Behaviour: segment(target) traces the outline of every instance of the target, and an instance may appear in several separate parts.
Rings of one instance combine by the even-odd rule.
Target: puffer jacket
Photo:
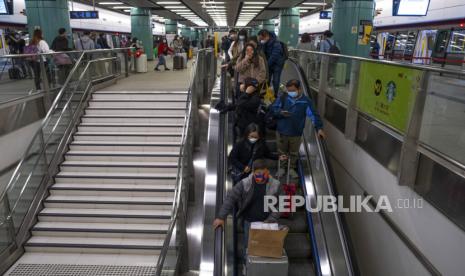
[[[236,71],[239,72],[239,77],[238,79],[239,83],[243,83],[245,79],[249,77],[252,78],[256,79],[260,84],[264,82],[266,79],[267,72],[266,71],[266,66],[264,60],[259,55],[258,57],[259,63],[259,67],[255,67],[253,63],[249,62],[245,57],[240,56],[237,61],[235,68]]]
[[[271,159],[276,160],[278,159],[278,155],[272,153],[269,149],[264,139],[260,139],[254,144],[249,142],[248,139],[244,139],[239,142],[235,144],[230,154],[229,159],[233,167],[241,171],[245,170],[245,167],[249,165],[250,161],[254,161],[258,159]]]
[[[238,210],[237,215],[238,217],[242,216],[245,211],[249,207],[253,197],[254,188],[255,182],[253,178],[253,174],[252,174],[238,182],[228,194],[218,214],[218,218],[225,220],[228,215],[232,213],[234,206],[238,205]],[[265,184],[260,185],[267,185],[266,190],[266,196],[278,196],[282,194],[280,182],[270,176],[269,181]],[[279,212],[271,212],[266,220],[266,221],[271,222],[276,222],[279,217]]]
[[[285,61],[283,48],[281,44],[277,39],[276,34],[273,32],[270,33],[270,38],[265,44],[261,45],[261,49],[265,54],[267,59],[268,65],[268,67],[270,71],[274,71],[283,67]]]

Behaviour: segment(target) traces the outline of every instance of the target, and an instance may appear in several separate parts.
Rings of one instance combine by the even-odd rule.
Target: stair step
[[[174,184],[152,184],[154,183],[146,184],[113,184],[91,183],[56,183],[50,187],[51,191],[55,190],[56,191],[82,190],[89,191],[97,191],[112,192],[110,191],[119,192],[156,192],[172,192],[176,189]]]
[[[89,195],[81,196],[51,195],[44,200],[45,207],[61,206],[65,206],[67,204],[75,204],[76,206],[80,206],[90,208],[94,207],[98,205],[102,207],[102,209],[106,205],[125,205],[133,206],[141,208],[147,208],[150,206],[155,206],[159,205],[164,206],[171,206],[173,202],[174,197],[150,197],[136,196],[132,197],[122,196],[93,196]]]
[[[113,94],[115,93],[109,94],[93,93],[92,100],[106,100],[106,99],[122,101],[129,100],[145,100],[149,101],[152,100],[156,100],[173,101],[182,100],[186,101],[188,97],[187,93],[178,94],[172,93],[137,93]]]
[[[108,151],[143,151],[154,152],[158,151],[167,152],[167,151],[174,152],[179,152],[181,144],[178,142],[132,142],[114,141],[108,140],[110,141],[73,141],[70,145],[70,150],[83,151],[101,151],[99,150]]]
[[[89,101],[89,107],[96,108],[104,107],[115,108],[151,108],[164,107],[167,105],[174,108],[186,108],[186,100],[155,100],[157,101],[151,100],[120,100],[104,99],[102,100],[98,99],[94,99]]]
[[[92,172],[111,173],[115,172],[126,173],[172,173],[177,174],[178,170],[177,166],[178,166],[177,162],[120,162],[86,161],[64,161],[61,165],[60,170],[63,172]]]
[[[82,123],[130,123],[149,124],[153,123],[164,124],[183,124],[185,120],[185,115],[148,115],[144,116],[140,115],[126,115],[128,116],[120,115],[86,115],[81,117]]]
[[[78,131],[86,131],[90,132],[94,131],[98,132],[103,131],[126,132],[154,132],[158,131],[163,132],[175,132],[177,131],[181,132],[184,124],[146,124],[114,123],[81,123],[78,127]]]
[[[74,141],[105,141],[109,140],[113,141],[138,142],[163,142],[170,141],[174,142],[181,141],[182,133],[177,131],[175,132],[172,131],[168,132],[102,132],[104,131],[94,132],[79,131],[74,134]]]
[[[93,95],[107,95],[105,94],[114,95],[134,95],[132,94],[139,95],[137,94],[144,95],[186,95],[189,93],[186,91],[137,91],[109,91],[105,90],[107,91],[97,91],[93,92]]]
[[[90,107],[86,108],[85,113],[87,115],[119,115],[123,114],[142,115],[185,115],[186,111],[185,107],[183,108],[178,107],[164,106],[165,107],[149,108],[134,108],[126,107],[128,108],[110,107]]]
[[[123,152],[101,151],[75,151],[71,150],[66,153],[65,158],[66,160],[77,161],[104,161],[113,162],[111,161],[120,162],[130,162],[134,161],[141,162],[147,161],[148,162],[177,162],[179,158],[179,152],[131,152],[127,151]]]
[[[32,229],[32,231],[44,231],[67,232],[89,232],[112,233],[131,233],[154,234],[160,234],[167,233],[169,226],[169,221],[167,220],[162,224],[141,224],[143,223],[135,224],[107,223],[95,222],[57,222],[39,221]]]
[[[56,183],[72,183],[105,184],[174,184],[177,178],[177,173],[167,173],[117,173],[113,172],[109,173],[95,172],[59,172],[55,177]]]
[[[77,248],[114,249],[131,249],[154,250],[161,250],[164,240],[163,238],[155,239],[135,239],[113,238],[105,238],[97,237],[99,238],[87,237],[75,237],[73,238],[67,237],[32,236],[25,244],[26,250],[30,247],[54,247]]]
[[[84,221],[88,222],[94,219],[98,222],[108,222],[112,221],[117,222],[128,222],[136,220],[143,224],[146,221],[154,223],[162,219],[165,220],[170,219],[171,215],[171,209],[159,206],[161,208],[151,209],[115,209],[93,208],[95,209],[87,208],[52,208],[46,207],[38,215],[40,221],[77,221],[81,222]]]

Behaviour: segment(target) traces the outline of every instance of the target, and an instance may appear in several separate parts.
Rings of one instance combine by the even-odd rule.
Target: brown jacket
[[[237,59],[237,63],[235,67],[235,70],[239,73],[239,77],[238,79],[239,83],[243,83],[245,79],[249,77],[257,79],[258,83],[263,83],[266,79],[267,72],[266,71],[266,65],[264,59],[260,56],[258,56],[259,61],[259,65],[260,66],[256,67],[245,58],[241,58],[241,56]]]

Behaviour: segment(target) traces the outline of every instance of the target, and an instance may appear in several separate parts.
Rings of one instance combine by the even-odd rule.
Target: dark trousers
[[[280,84],[281,73],[283,68],[279,67],[277,68],[270,69],[269,76],[270,81],[271,81],[275,96],[276,98],[278,95]]]
[[[34,80],[36,89],[39,90],[41,89],[41,69],[40,62],[38,61],[33,61],[29,64],[32,68],[34,76]],[[49,82],[50,84],[50,75],[47,69],[48,67],[48,63],[46,62],[44,62],[44,66],[46,71],[46,75]]]

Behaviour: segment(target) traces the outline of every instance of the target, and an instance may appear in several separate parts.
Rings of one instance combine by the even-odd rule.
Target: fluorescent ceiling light
[[[100,2],[97,4],[104,5],[115,5],[124,4],[121,2]]]
[[[182,4],[181,3],[180,1],[159,1],[161,2],[156,2],[157,4],[162,5],[178,4]]]
[[[251,5],[256,4],[265,4],[266,5],[270,3],[268,2],[255,2],[251,1],[253,2],[243,2],[244,5],[248,5],[253,4]]]
[[[183,9],[187,8],[183,5],[179,5],[181,6],[166,6],[163,8],[170,9]]]
[[[305,2],[307,3],[302,3],[302,5],[312,5],[319,6],[323,6],[327,5],[326,3],[316,2]]]
[[[245,9],[262,9],[265,7],[263,6],[244,6],[242,7],[243,11]]]
[[[222,2],[210,1],[204,1],[199,3],[204,4],[223,4],[226,2]]]
[[[176,12],[192,12],[188,9],[171,9],[171,11]]]
[[[128,9],[126,9],[122,11],[126,12],[130,12],[132,10]]]
[[[111,8],[116,9],[127,9],[132,7],[129,6],[114,6]]]

